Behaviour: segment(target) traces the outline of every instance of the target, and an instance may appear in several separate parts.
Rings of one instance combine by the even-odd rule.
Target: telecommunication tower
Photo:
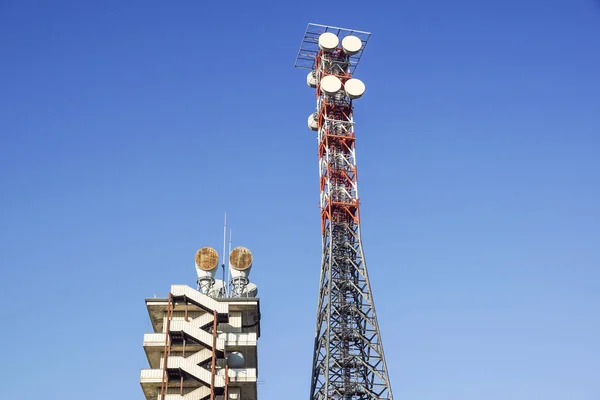
[[[371,34],[367,32],[309,23],[306,30],[294,66],[309,69],[307,84],[316,90],[317,110],[308,117],[308,127],[317,132],[320,184],[320,202],[322,241],[322,257],[310,400],[342,400],[393,399],[361,241],[353,110],[353,101],[361,97],[366,89],[364,83],[352,76]]]

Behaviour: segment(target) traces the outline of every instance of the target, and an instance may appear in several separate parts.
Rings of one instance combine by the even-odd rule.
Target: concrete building
[[[200,278],[204,270],[197,254],[196,263],[199,272],[198,290],[186,285],[172,285],[168,298],[147,298],[146,305],[154,332],[144,334],[143,345],[150,368],[141,370],[140,383],[147,400],[257,400],[257,340],[260,335],[260,310],[256,287],[252,284],[251,290],[228,291],[222,281],[205,286],[205,276],[200,286]]]

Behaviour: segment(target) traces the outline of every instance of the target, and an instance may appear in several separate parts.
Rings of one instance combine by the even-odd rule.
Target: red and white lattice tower
[[[321,225],[323,242],[320,284],[310,400],[348,400],[393,399],[361,241],[353,110],[353,101],[361,97],[365,90],[365,84],[352,76],[371,33],[309,23],[294,66],[311,69],[306,79],[309,86],[316,89],[317,107],[315,112],[309,116],[308,123],[310,129],[318,132]]]

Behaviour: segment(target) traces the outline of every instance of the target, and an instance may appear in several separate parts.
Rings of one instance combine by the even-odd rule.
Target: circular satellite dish
[[[345,82],[344,87],[346,94],[352,99],[357,99],[361,97],[364,93],[366,88],[364,83],[360,80],[355,78],[351,78]]]
[[[334,94],[340,90],[342,85],[340,79],[335,76],[331,75],[327,75],[321,79],[320,86],[321,90],[327,94],[331,95]]]
[[[315,71],[314,70],[310,72],[309,72],[306,79],[307,81],[307,85],[312,88],[316,88],[317,86],[317,80],[315,75]]]
[[[244,357],[242,353],[237,351],[233,351],[228,354],[227,361],[227,365],[231,368],[243,368],[245,365],[245,361]]]
[[[353,55],[359,52],[362,47],[362,42],[359,38],[355,36],[350,35],[345,37],[342,41],[342,47],[345,53],[349,55]]]
[[[196,267],[201,270],[206,271],[211,271],[217,267],[219,258],[218,254],[216,250],[210,247],[203,247],[197,251],[195,258]]]
[[[318,129],[318,122],[316,118],[317,117],[316,113],[313,113],[309,115],[308,120],[308,126],[310,130],[317,131]]]
[[[230,254],[229,261],[231,267],[236,270],[240,271],[244,271],[249,269],[252,265],[252,254],[249,249],[240,246],[233,249]]]
[[[325,32],[319,36],[318,42],[320,49],[326,52],[330,52],[337,48],[339,41],[338,37],[334,34],[330,32]]]

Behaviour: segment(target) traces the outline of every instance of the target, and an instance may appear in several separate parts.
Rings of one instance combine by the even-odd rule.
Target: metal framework
[[[371,33],[328,26],[309,24],[294,66],[313,70],[316,82],[321,224],[322,232],[322,258],[310,400],[343,400],[392,399],[392,393],[361,241],[353,110],[353,100],[342,90],[330,96],[321,90],[321,79],[328,75],[335,75],[344,83],[351,78],[369,38]],[[358,36],[362,42],[362,48],[357,54],[348,55],[340,48],[327,53],[319,49],[318,38],[323,32],[332,32],[341,39],[348,35]]]
[[[318,44],[318,39],[321,34],[327,32],[334,33],[340,40],[349,35],[355,36],[362,40],[363,45],[358,53],[348,57],[349,65],[349,73],[353,74],[362,56],[362,54],[371,34],[367,32],[317,24],[310,23],[307,27],[299,50],[295,62],[295,67],[309,69],[314,69],[316,59],[320,51]]]

